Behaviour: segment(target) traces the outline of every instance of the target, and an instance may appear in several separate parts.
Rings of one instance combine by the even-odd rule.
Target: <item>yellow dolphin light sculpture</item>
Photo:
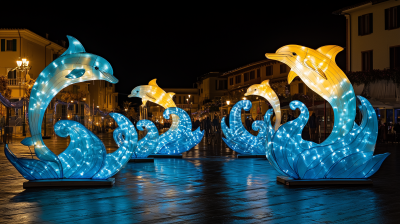
[[[352,86],[349,80],[342,70],[335,64],[335,57],[344,48],[333,45],[324,46],[316,50],[297,45],[288,45],[280,48],[274,53],[270,53],[264,54],[267,58],[283,62],[289,66],[291,70],[288,76],[288,82],[291,83],[296,76],[299,76],[308,87],[321,96],[331,104],[334,114],[334,126],[331,134],[321,145],[330,144],[343,137],[352,130],[356,113],[356,97]]]
[[[167,93],[157,85],[156,80],[157,79],[154,79],[150,81],[148,85],[143,85],[136,87],[132,90],[130,95],[127,97],[138,97],[142,99],[143,106],[144,105],[149,101],[157,104],[160,105],[166,109],[167,108],[172,107],[176,107],[176,106],[172,98],[175,94],[176,93],[171,92]]]
[[[272,106],[275,113],[276,118],[274,127],[275,131],[280,127],[281,121],[281,116],[280,103],[279,99],[277,95],[274,91],[269,84],[269,80],[265,80],[260,84],[255,84],[249,87],[247,91],[244,95],[247,96],[253,95],[257,96],[260,96],[268,100]]]

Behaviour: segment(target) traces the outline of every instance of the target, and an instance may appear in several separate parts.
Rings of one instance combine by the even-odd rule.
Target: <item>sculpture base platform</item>
[[[150,159],[150,157],[155,158],[182,158],[182,155],[181,154],[175,155],[171,155],[157,154],[153,154],[148,156]]]
[[[239,154],[238,153],[237,158],[265,158],[266,160],[266,155],[259,155],[245,154]]]
[[[154,158],[132,158],[128,161],[131,162],[139,163],[144,162],[154,162]]]
[[[25,182],[23,184],[23,188],[25,189],[29,188],[48,187],[109,187],[113,186],[115,182],[115,178],[108,178],[107,180],[103,180],[81,179],[65,179],[43,180],[37,180]]]
[[[287,186],[305,186],[326,185],[372,185],[373,183],[371,179],[326,179],[306,180],[296,180],[292,178],[284,176],[277,176],[277,182],[281,183]]]

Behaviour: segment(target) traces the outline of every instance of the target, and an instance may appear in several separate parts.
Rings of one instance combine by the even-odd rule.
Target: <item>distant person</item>
[[[196,119],[196,122],[195,120],[193,127],[195,131],[200,125],[200,123],[198,119]]]
[[[213,123],[214,129],[215,132],[219,131],[219,127],[218,129],[219,125],[219,120],[217,116],[215,116],[212,123]]]

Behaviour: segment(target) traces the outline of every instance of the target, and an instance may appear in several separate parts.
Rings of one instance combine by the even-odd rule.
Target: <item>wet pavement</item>
[[[375,154],[387,152],[391,153],[380,169],[373,177],[374,186],[344,186],[340,187],[314,186],[290,188],[276,182],[277,173],[270,165],[266,159],[258,158],[236,159],[236,153],[229,149],[219,140],[215,146],[209,145],[203,140],[198,146],[183,155],[184,159],[155,159],[153,163],[128,163],[124,169],[115,176],[116,182],[112,188],[69,188],[24,190],[21,185],[25,180],[5,158],[4,152],[0,153],[0,195],[0,223],[162,223],[398,223],[400,219],[400,166],[398,162],[400,158],[400,144],[378,144]],[[67,147],[68,141],[61,138],[45,140],[46,145],[58,154]],[[111,134],[99,135],[110,153],[117,148]],[[30,157],[29,149],[16,143],[9,146],[18,156]]]

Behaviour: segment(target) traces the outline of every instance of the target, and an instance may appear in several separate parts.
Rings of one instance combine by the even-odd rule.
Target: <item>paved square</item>
[[[222,145],[212,146],[206,145],[204,141],[184,155],[184,159],[164,159],[156,158],[153,163],[128,163],[125,168],[116,175],[116,184],[110,188],[93,188],[79,189],[75,188],[37,189],[24,190],[21,185],[25,180],[8,161],[4,156],[4,152],[0,153],[0,195],[0,223],[21,223],[25,222],[50,223],[231,223],[394,223],[400,221],[400,198],[399,187],[400,181],[399,144],[378,144],[375,154],[387,152],[391,153],[377,173],[370,178],[374,181],[374,186],[345,186],[341,187],[321,186],[288,188],[276,182],[277,173],[264,158],[256,158],[236,159],[236,153]],[[57,155],[64,150],[69,143],[65,140],[58,138],[44,141]],[[17,143],[9,146],[18,156],[30,157],[28,148]],[[112,134],[100,136],[109,151],[115,150],[117,146],[113,143]]]

